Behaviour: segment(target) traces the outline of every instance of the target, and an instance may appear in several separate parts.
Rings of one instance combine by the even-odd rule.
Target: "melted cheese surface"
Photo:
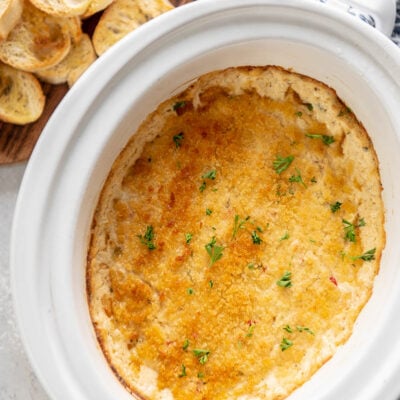
[[[383,208],[377,160],[369,138],[350,110],[325,85],[277,67],[232,69],[214,73],[202,78],[185,92],[164,103],[145,121],[116,162],[103,190],[95,216],[88,265],[88,290],[92,318],[103,350],[114,370],[132,392],[149,399],[283,399],[308,379],[349,337],[358,314],[370,296],[384,243]]]

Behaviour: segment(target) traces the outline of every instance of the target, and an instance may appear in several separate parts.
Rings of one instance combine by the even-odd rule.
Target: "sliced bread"
[[[64,17],[75,16],[83,14],[90,4],[91,0],[30,0],[35,6],[50,15],[60,16]]]
[[[20,20],[22,12],[22,0],[0,0],[0,41],[5,40],[10,32],[18,22]]]
[[[34,121],[39,118],[43,111],[45,103],[45,98],[39,81],[33,74],[18,70],[0,62],[0,120],[15,124],[26,124]]]
[[[135,1],[129,0],[115,0],[105,11],[101,17],[95,29],[93,36],[93,44],[96,52],[99,56],[130,32],[151,19],[174,8],[167,0],[139,0]]]
[[[41,70],[36,72],[36,76],[40,78],[43,81],[53,84],[68,83],[70,88],[86,69],[95,61],[96,57],[90,38],[87,34],[83,34],[81,40],[78,42],[73,44],[69,53],[61,62],[54,66],[47,69]]]
[[[25,2],[21,20],[9,34],[6,40],[0,42],[0,60],[5,63],[10,65],[15,68],[30,72],[45,68],[50,67],[60,62],[69,52],[71,45],[71,39],[72,31],[76,31],[76,18],[62,18],[49,15],[38,9],[26,0]]]
[[[85,11],[81,16],[82,19],[87,18],[102,10],[106,9],[114,0],[92,0],[89,5],[88,7]]]

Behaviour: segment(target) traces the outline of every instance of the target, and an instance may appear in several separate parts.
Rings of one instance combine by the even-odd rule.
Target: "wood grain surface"
[[[37,141],[42,131],[51,115],[69,89],[66,84],[60,85],[41,84],[42,85],[46,98],[46,103],[44,111],[42,115],[36,122],[22,126],[6,123],[0,121],[0,164],[8,164],[28,160]],[[92,34],[94,29],[101,14],[101,12],[88,19],[83,22],[82,29],[90,35]],[[193,0],[169,0],[173,5],[177,7],[192,1]]]

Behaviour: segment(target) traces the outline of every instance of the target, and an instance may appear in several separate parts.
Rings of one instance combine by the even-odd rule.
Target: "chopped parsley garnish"
[[[206,179],[215,180],[216,176],[216,170],[211,170],[201,176],[203,177],[201,178]]]
[[[250,325],[246,335],[247,338],[251,338],[252,337],[254,333],[255,325],[251,325],[251,327]]]
[[[144,235],[137,235],[137,236],[140,240],[141,243],[147,246],[149,250],[154,250],[156,247],[154,243],[154,233],[153,226],[149,225],[151,226],[147,226],[146,231]]]
[[[224,247],[216,244],[216,239],[214,235],[209,243],[205,245],[205,248],[207,252],[210,257],[210,266],[211,266],[216,262],[222,258],[223,254]]]
[[[186,233],[185,236],[186,244],[189,244],[191,242],[192,238],[193,235],[190,233]]]
[[[364,261],[371,261],[375,259],[375,256],[376,248],[372,248],[374,249],[371,249],[362,254],[362,255],[351,257],[353,260],[357,260],[360,259]]]
[[[345,226],[344,228],[345,232],[345,239],[351,242],[355,242],[356,240],[355,232],[355,228],[354,224],[353,224],[348,221],[344,219],[342,219],[342,221]]]
[[[301,174],[298,168],[296,168],[297,175],[293,175],[289,178],[289,182],[296,182],[302,184],[306,189],[307,187],[307,186],[304,182],[302,178]]]
[[[307,327],[299,326],[300,325],[296,326],[296,330],[299,332],[306,332],[312,335],[315,335],[313,331]],[[285,325],[282,329],[289,333],[293,333],[294,331],[289,325]]]
[[[311,178],[310,181],[313,183],[317,183],[316,177],[315,176]]]
[[[187,290],[187,294],[192,295],[194,294],[194,289],[192,288],[188,288]]]
[[[197,377],[201,379],[205,377],[205,374],[203,372],[199,372],[197,375]]]
[[[352,110],[348,107],[347,107],[343,110],[342,110],[338,113],[338,117],[341,117],[352,112]]]
[[[287,325],[283,327],[284,330],[289,333],[293,333],[293,329],[288,325]]]
[[[213,280],[210,280],[209,283],[209,287],[212,288],[213,288],[214,284]]]
[[[303,113],[300,111],[299,111],[295,113],[296,116],[301,117],[302,117]]]
[[[367,225],[362,217],[359,221],[358,225],[355,225],[344,219],[342,219],[342,221],[345,226],[344,228],[345,232],[345,240],[347,240],[351,242],[356,242],[356,236],[355,229]]]
[[[185,340],[182,347],[183,350],[187,350],[190,344],[189,340],[187,339],[185,339]]]
[[[176,111],[184,107],[185,107],[187,102],[185,101],[177,101],[173,106],[173,110]]]
[[[215,170],[211,170],[202,175],[202,178],[205,179],[214,180],[216,179],[216,170],[214,169]],[[201,185],[199,188],[200,192],[203,192],[206,188],[207,185],[205,180],[203,180],[202,184]]]
[[[257,230],[254,230],[251,234],[252,239],[253,243],[253,244],[257,244],[257,245],[261,244],[262,240],[259,236],[257,232]]]
[[[320,134],[315,134],[307,133],[306,136],[313,139],[321,139],[322,141],[325,145],[329,145],[335,142],[335,140],[333,136]]]
[[[288,288],[292,286],[291,277],[291,272],[289,271],[285,271],[282,277],[276,282],[278,286],[286,288]]]
[[[252,263],[247,264],[248,269],[254,270],[257,269],[261,269],[263,268],[263,264],[261,263],[255,264],[254,262],[250,262]]]
[[[291,347],[293,344],[294,343],[290,340],[284,337],[281,342],[280,345],[281,350],[284,351]]]
[[[281,241],[289,239],[289,233],[287,232],[278,240]]]
[[[282,157],[278,155],[274,161],[273,162],[273,167],[275,171],[279,174],[280,174],[286,170],[294,160],[294,156],[292,155],[286,157]]]
[[[212,214],[212,210],[208,208],[206,208],[206,212],[205,212],[207,216],[210,216]]]
[[[235,238],[239,230],[240,229],[244,229],[244,226],[246,222],[250,219],[250,215],[245,218],[241,220],[239,215],[235,215],[234,220],[234,226],[232,236],[232,238]]]
[[[181,374],[180,372],[179,377],[183,377],[187,376],[186,371],[186,367],[183,363],[181,366]]]
[[[309,111],[313,111],[314,107],[313,108],[313,104],[309,103],[304,103],[304,107],[305,105]]]
[[[199,349],[195,349],[194,348],[193,353],[199,360],[200,364],[204,365],[208,360],[208,356],[210,355],[210,351],[208,350]]]
[[[330,204],[330,208],[333,214],[334,213],[336,212],[341,208],[342,204],[342,203],[338,201],[337,201],[334,203]]]
[[[181,132],[178,134],[173,136],[173,140],[175,144],[176,148],[177,148],[181,147],[182,141],[184,137],[184,133],[182,132]]]
[[[306,332],[314,336],[315,335],[314,333],[310,328],[301,326],[296,326],[297,331],[300,332]]]

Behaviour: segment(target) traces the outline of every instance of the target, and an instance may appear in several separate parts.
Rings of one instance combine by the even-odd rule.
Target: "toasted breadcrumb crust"
[[[90,311],[99,342],[112,369],[130,391],[143,399],[283,399],[309,379],[351,335],[356,318],[371,295],[385,242],[384,213],[377,157],[365,129],[332,89],[314,79],[274,66],[233,68],[204,75],[185,91],[161,104],[142,124],[116,161],[105,184],[94,216],[87,268],[87,286]]]

